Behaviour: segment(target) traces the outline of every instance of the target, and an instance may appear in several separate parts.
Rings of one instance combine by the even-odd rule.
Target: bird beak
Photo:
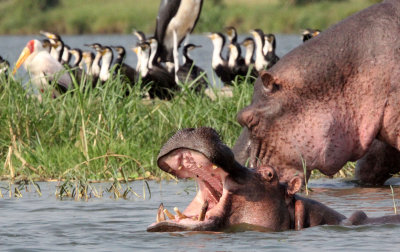
[[[40,34],[48,38],[49,39],[54,39],[52,40],[56,39],[56,36],[53,34],[48,32],[42,31],[40,31]]]
[[[137,55],[138,53],[138,47],[134,47],[133,49],[132,47],[133,53],[134,51]]]
[[[27,58],[31,53],[28,47],[25,47],[21,53],[17,61],[12,73],[14,75],[19,67],[24,63]]]

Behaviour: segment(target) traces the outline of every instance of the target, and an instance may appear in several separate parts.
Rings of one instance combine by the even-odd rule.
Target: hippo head
[[[244,127],[233,149],[236,160],[242,164],[247,164],[253,168],[263,165],[278,167],[277,171],[282,182],[287,182],[294,176],[299,175],[304,177],[303,170],[307,169],[306,177],[310,175],[310,170],[317,169],[327,175],[334,175],[347,161],[355,158],[352,154],[355,141],[351,139],[351,132],[355,129],[342,120],[348,112],[339,102],[335,101],[336,97],[341,97],[334,88],[331,91],[329,86],[324,90],[312,81],[318,79],[312,71],[306,77],[301,69],[309,68],[289,53],[271,69],[267,71],[262,71],[254,86],[254,92],[251,104],[238,113],[237,120]],[[294,62],[299,68],[289,67]]]
[[[287,207],[292,201],[293,196],[300,188],[301,182],[299,177],[295,177],[287,184],[280,184],[276,171],[272,167],[266,166],[260,168],[256,171],[242,166],[235,161],[232,151],[222,143],[218,135],[213,129],[204,127],[196,129],[185,129],[178,132],[163,146],[158,157],[158,165],[161,169],[182,179],[191,177],[197,181],[199,190],[194,199],[182,213],[175,208],[176,215],[170,214],[161,203],[157,216],[157,222],[150,225],[147,230],[151,232],[192,231],[216,231],[230,229],[238,230],[249,229],[278,231],[288,229],[292,225],[291,216]],[[166,220],[164,213],[171,219]]]

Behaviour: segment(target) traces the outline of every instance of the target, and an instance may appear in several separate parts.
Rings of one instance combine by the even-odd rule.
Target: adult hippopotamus
[[[270,69],[261,73],[255,84],[253,97],[250,105],[239,112],[237,118],[243,129],[233,149],[237,160],[242,164],[249,162],[250,166],[269,165],[277,167],[279,176],[282,181],[288,181],[296,174],[302,175],[305,164],[308,178],[311,170],[317,169],[327,175],[332,175],[339,171],[347,161],[354,161],[360,159],[356,173],[363,182],[374,184],[381,184],[400,169],[400,63],[400,0],[388,0],[372,6],[342,21],[288,53]]]
[[[199,190],[196,196],[182,214],[177,208],[174,216],[160,205],[156,223],[150,225],[147,230],[153,232],[188,231],[188,230],[205,231],[236,230],[247,230],[278,231],[292,229],[298,230],[304,228],[323,224],[336,225],[357,225],[371,223],[400,223],[400,215],[396,215],[373,218],[369,218],[361,211],[355,213],[348,219],[343,215],[328,207],[316,201],[295,194],[300,190],[302,182],[300,177],[296,176],[286,183],[279,182],[279,178],[274,168],[269,166],[263,166],[256,169],[249,169],[241,165],[235,160],[232,152],[226,145],[222,143],[217,133],[212,128],[183,129],[171,137],[162,148],[158,157],[158,166],[163,170],[180,178],[193,178],[198,182]],[[165,212],[171,219],[166,221]]]

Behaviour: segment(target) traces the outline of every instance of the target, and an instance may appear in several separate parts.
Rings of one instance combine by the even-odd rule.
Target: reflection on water
[[[295,249],[299,251],[342,250],[348,251],[359,250],[392,250],[400,244],[398,236],[400,225],[362,226],[356,227],[322,226],[296,231],[274,232],[270,233],[249,231],[243,232],[222,233],[214,232],[150,233],[145,232],[147,226],[155,221],[158,206],[162,201],[165,207],[171,210],[176,206],[183,210],[196,194],[194,181],[168,182],[158,183],[150,180],[151,198],[143,199],[132,195],[129,200],[116,200],[106,195],[102,198],[93,198],[88,201],[59,200],[55,198],[56,183],[39,183],[44,196],[40,197],[34,192],[22,192],[23,197],[19,199],[8,199],[4,190],[5,182],[0,183],[1,189],[6,198],[0,200],[0,251],[29,249],[29,251],[49,250],[54,251],[84,251],[89,250],[104,251],[161,250],[186,251],[190,249],[197,251],[229,251],[270,249],[281,251],[287,251]],[[309,197],[319,201],[348,216],[355,210],[365,210],[369,216],[378,216],[393,214],[393,205],[390,187],[372,188],[364,188],[338,180],[321,179],[310,181],[311,193]],[[143,181],[136,181],[129,185],[137,192],[143,192]],[[400,188],[394,187],[396,201],[400,200]]]

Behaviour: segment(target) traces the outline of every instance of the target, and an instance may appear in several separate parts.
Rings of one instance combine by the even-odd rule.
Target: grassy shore
[[[183,86],[183,91],[177,92],[175,98],[170,101],[142,99],[147,87],[141,87],[139,82],[132,90],[119,75],[101,86],[83,89],[84,84],[53,100],[50,94],[44,94],[41,101],[31,95],[27,88],[23,88],[20,81],[6,80],[0,75],[0,151],[0,177],[4,179],[27,180],[55,180],[78,181],[130,180],[143,178],[154,179],[170,178],[168,174],[162,172],[156,165],[156,158],[161,147],[178,129],[205,126],[212,127],[220,133],[223,140],[228,146],[232,146],[240,133],[241,127],[236,121],[237,112],[250,103],[253,90],[252,80],[241,80],[233,88],[233,98],[217,96],[216,101],[211,101],[207,96],[195,93]],[[337,175],[343,177],[352,176],[354,166],[350,164]],[[126,96],[126,89],[130,90],[130,95]],[[321,176],[317,171],[313,176]]]
[[[160,0],[117,0],[113,1],[97,0],[88,0],[84,1],[74,0],[1,0],[0,5],[0,34],[34,34],[41,30],[47,30],[64,34],[111,33],[130,33],[134,27],[141,30],[150,35],[154,30]],[[226,26],[231,25],[236,26],[241,33],[246,32],[254,28],[260,28],[268,32],[281,33],[299,33],[301,29],[309,27],[314,28],[324,29],[350,15],[379,1],[375,0],[313,0],[307,1],[299,0],[206,0],[204,5],[201,17],[195,31],[197,33],[213,31],[220,31]]]
[[[138,86],[125,96],[127,86],[118,75],[115,79],[95,88],[86,89],[78,88],[55,99],[51,98],[50,94],[45,94],[41,102],[35,97],[31,97],[18,81],[1,82],[0,101],[0,126],[3,130],[0,133],[0,174],[3,178],[20,177],[37,180],[54,179],[83,178],[93,180],[107,180],[115,178],[133,179],[155,177],[163,178],[161,171],[155,163],[159,150],[163,143],[179,129],[190,127],[208,126],[216,129],[228,145],[232,146],[240,131],[240,127],[236,120],[236,113],[249,102],[252,94],[252,85],[246,82],[234,87],[234,98],[225,98],[219,97],[214,101],[203,95],[196,94],[186,89],[177,93],[174,99],[169,101],[143,99],[143,91],[147,88]]]

